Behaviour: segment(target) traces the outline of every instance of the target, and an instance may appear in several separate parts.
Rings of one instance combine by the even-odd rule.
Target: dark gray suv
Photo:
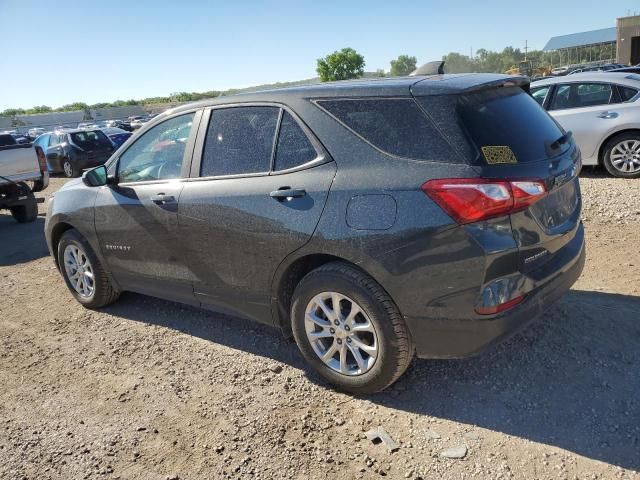
[[[501,75],[473,74],[420,76],[323,84],[239,95],[178,107],[155,118],[112,156],[108,163],[65,185],[49,203],[46,227],[48,247],[73,296],[87,308],[99,308],[116,300],[121,291],[133,291],[245,317],[279,327],[286,336],[293,336],[304,357],[321,375],[340,388],[361,394],[386,388],[404,372],[415,354],[422,358],[454,358],[474,355],[518,330],[569,289],[581,273],[585,258],[579,182],[580,154],[569,133],[564,132],[530,96],[528,79]]]

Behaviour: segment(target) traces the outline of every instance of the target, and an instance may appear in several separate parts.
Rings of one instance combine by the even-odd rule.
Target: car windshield
[[[127,133],[126,131],[116,127],[110,127],[106,128],[103,128],[102,130],[105,134],[110,135],[114,135],[118,134]]]

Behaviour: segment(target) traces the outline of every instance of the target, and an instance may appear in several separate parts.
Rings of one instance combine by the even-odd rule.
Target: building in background
[[[589,31],[552,37],[542,50],[549,53],[550,63],[554,65],[565,65],[569,66],[591,64],[595,65],[609,63],[619,63],[633,65],[640,63],[640,16],[630,16],[617,19],[616,27],[612,27]]]
[[[640,64],[640,16],[617,18],[617,58],[619,63],[634,65]]]

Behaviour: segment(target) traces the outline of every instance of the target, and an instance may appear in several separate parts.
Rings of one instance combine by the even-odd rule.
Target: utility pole
[[[524,60],[526,63],[527,59],[528,47],[528,42],[529,41],[525,40],[525,48],[524,46],[525,56]]]

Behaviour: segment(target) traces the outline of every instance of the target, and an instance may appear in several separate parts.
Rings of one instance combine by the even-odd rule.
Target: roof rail
[[[424,64],[419,67],[410,74],[410,76],[438,75],[444,74],[444,67],[445,61],[433,61]]]

